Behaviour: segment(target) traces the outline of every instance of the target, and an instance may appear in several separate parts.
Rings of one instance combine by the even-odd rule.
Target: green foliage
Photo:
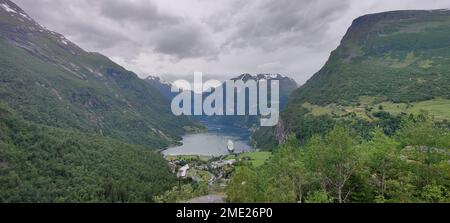
[[[60,45],[60,40],[48,32],[36,32],[25,29],[26,34],[6,31],[17,28],[0,19],[0,100],[16,111],[26,120],[36,123],[60,128],[80,130],[110,137],[131,143],[149,146],[156,149],[165,147],[181,139],[181,135],[186,132],[182,127],[193,125],[187,118],[172,116],[169,103],[158,91],[139,78],[136,74],[126,70],[100,54],[86,52],[74,45]],[[10,39],[23,39],[33,45],[32,53],[21,47]]]
[[[253,145],[254,148],[258,148],[265,151],[270,151],[277,147],[278,145],[276,137],[274,135],[275,129],[272,127],[261,127],[256,131],[252,134],[251,141]]]
[[[173,187],[172,190],[167,191],[163,194],[156,197],[155,196],[155,201],[159,203],[170,203],[185,202],[196,197],[204,196],[208,194],[208,192],[209,192],[207,183],[197,183],[195,184],[181,184],[183,185]]]
[[[287,107],[283,113],[282,118],[286,124],[283,129],[296,133],[299,140],[305,141],[315,134],[324,135],[332,129],[336,122],[347,122],[348,127],[354,125],[358,131],[363,130],[360,135],[368,140],[371,131],[382,122],[388,126],[382,126],[385,133],[392,134],[398,127],[398,119],[386,120],[387,111],[394,116],[403,116],[403,113],[418,115],[421,110],[429,111],[441,121],[450,116],[449,108],[450,90],[450,75],[448,75],[450,60],[450,13],[446,11],[402,11],[382,13],[364,16],[356,19],[343,39],[340,46],[333,52],[325,66],[306,83],[291,95]],[[370,104],[361,100],[361,98],[371,98],[370,107],[362,108],[361,104]],[[377,119],[380,114],[383,120]]]
[[[375,128],[372,133],[370,139],[360,140],[347,128],[337,125],[334,129],[324,136],[317,135],[313,136],[305,143],[298,142],[295,137],[290,137],[286,143],[279,146],[273,157],[264,165],[257,169],[250,167],[241,167],[235,174],[227,188],[227,197],[230,202],[305,202],[309,203],[350,202],[406,203],[411,202],[449,202],[450,175],[449,130],[434,123],[430,117],[424,114],[418,117],[403,120],[401,129],[390,135],[386,135],[382,128]]]
[[[229,183],[227,187],[227,198],[229,202],[235,202],[248,203],[257,202],[261,200],[264,195],[260,193],[258,189],[259,187],[259,179],[260,174],[251,167],[243,166],[237,169],[234,176]]]
[[[312,192],[308,192],[308,194],[306,198],[305,197],[305,202],[308,203],[332,203],[332,199],[329,198],[328,194],[324,191],[310,191]]]
[[[385,100],[395,102],[407,102],[422,101],[438,97],[448,98],[450,94],[450,79],[448,74],[450,53],[450,30],[448,25],[450,20],[450,13],[438,11],[429,12],[425,11],[406,12],[389,12],[365,16],[356,20],[344,38],[339,48],[333,52],[327,64],[310,80],[292,95],[291,105],[307,102],[313,103],[318,105],[356,103],[360,96],[372,96],[380,100]]]
[[[245,153],[239,154],[238,158],[240,159],[244,158],[249,159],[249,160],[252,164],[255,167],[259,167],[263,165],[272,155],[272,153],[270,152],[249,152]]]
[[[374,188],[377,198],[384,200],[387,186],[387,181],[390,176],[397,176],[398,172],[397,171],[403,161],[400,158],[400,144],[391,138],[385,135],[381,129],[376,129],[373,134],[373,139],[365,145],[367,154],[366,153],[367,159],[367,166],[368,170],[372,175],[370,180],[376,187]]]
[[[175,180],[163,158],[148,148],[128,144],[112,139],[89,134],[32,124],[14,116],[9,111],[0,109],[0,203],[7,202],[112,202],[153,202],[153,197],[158,195],[175,185]]]
[[[295,116],[292,116],[286,113],[283,116],[283,120],[287,123],[288,129],[294,133],[301,143],[307,142],[312,136],[317,135],[324,136],[329,132],[337,125],[344,126],[356,134],[358,141],[365,140],[370,140],[372,137],[372,132],[378,127],[382,129],[385,134],[392,135],[401,127],[401,122],[407,118],[404,114],[395,115],[385,112],[376,112],[374,115],[374,120],[370,121],[354,117],[342,119],[336,119],[328,115],[314,116],[309,114],[304,108],[300,108]],[[257,148],[261,148],[265,150],[273,150],[277,148],[278,140],[274,137],[274,133],[280,131],[279,129],[275,130],[274,128],[261,128],[253,134],[253,139]],[[285,128],[283,131],[289,132]]]
[[[354,139],[343,127],[337,127],[324,138],[313,137],[305,147],[307,160],[309,160],[307,166],[309,170],[317,172],[321,175],[326,176],[322,180],[322,184],[329,188],[328,191],[332,197],[333,197],[341,203],[345,201],[352,191],[348,186],[349,181],[361,164],[360,155]]]
[[[449,189],[441,185],[431,184],[432,185],[428,185],[423,188],[421,193],[421,197],[424,202],[435,203],[449,203],[450,201],[450,193]]]

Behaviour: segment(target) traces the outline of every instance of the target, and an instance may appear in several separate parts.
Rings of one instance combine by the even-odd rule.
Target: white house
[[[190,168],[189,165],[186,165],[182,167],[178,170],[177,177],[180,178],[185,178],[187,176],[187,172]]]

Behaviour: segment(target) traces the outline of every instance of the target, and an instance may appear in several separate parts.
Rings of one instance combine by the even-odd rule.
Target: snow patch
[[[64,36],[60,36],[60,39],[61,43],[65,44],[63,45],[68,45],[68,41]]]
[[[171,82],[163,80],[164,79],[160,79],[160,82],[163,84],[167,85],[171,85]]]
[[[266,74],[265,77],[267,79],[274,79],[278,77],[278,75],[276,74]]]
[[[59,101],[63,101],[63,99],[57,90],[53,88],[52,91],[57,97]]]
[[[17,12],[8,5],[4,3],[0,4],[1,7],[8,12],[17,13]]]
[[[103,74],[97,71],[96,71],[93,73],[99,76],[99,77],[103,77]]]
[[[163,79],[159,77],[153,76],[148,76],[147,79],[150,80],[158,81],[159,82],[166,85],[171,85],[172,83],[168,81],[166,81]]]
[[[276,74],[261,74],[263,75],[258,75],[258,78],[261,78],[269,80],[274,79],[276,79],[280,76],[282,75]]]
[[[32,19],[26,14],[19,12],[19,16],[20,15],[26,19],[30,21],[32,21]]]
[[[103,77],[103,74],[99,73],[101,72],[96,71],[89,67],[86,67],[87,70],[91,73],[95,74],[100,77]]]

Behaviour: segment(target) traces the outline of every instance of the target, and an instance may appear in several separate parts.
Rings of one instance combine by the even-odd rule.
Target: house
[[[184,166],[179,169],[177,175],[178,178],[185,178],[187,176],[187,172],[190,168],[188,164]]]

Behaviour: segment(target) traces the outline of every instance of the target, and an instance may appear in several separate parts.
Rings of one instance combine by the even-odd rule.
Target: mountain
[[[168,82],[164,81],[159,77],[153,76],[149,76],[144,80],[154,88],[158,90],[164,97],[170,101],[171,100],[177,95],[176,93],[172,93],[171,88],[172,88],[172,84]]]
[[[166,161],[159,155],[149,148],[130,144],[122,141],[69,129],[55,128],[26,121],[11,109],[0,104],[0,203],[42,203],[117,202],[153,202],[155,197],[170,189],[176,185],[175,177],[170,170]]]
[[[239,76],[231,79],[230,80],[236,81],[241,80],[245,83],[249,80],[253,80],[257,82],[264,80],[271,81],[279,81],[280,87],[279,99],[280,105],[280,109],[283,109],[286,105],[288,101],[289,96],[298,86],[296,82],[292,79],[288,77],[283,76],[279,74],[259,74],[255,75],[247,74],[243,74]],[[204,116],[201,118],[203,122],[215,124],[247,128],[251,128],[255,129],[259,128],[259,116],[248,116],[250,115],[241,116],[235,115],[237,116]],[[249,103],[248,95],[245,103]],[[224,91],[224,95],[226,95],[225,91],[226,87],[223,86]],[[206,97],[210,94],[205,94],[204,97]],[[235,99],[235,104],[237,104],[237,99]],[[226,103],[226,96],[224,101]],[[248,104],[245,106],[248,108]],[[224,108],[226,107],[224,103]]]
[[[271,138],[281,142],[286,139],[288,134],[292,132],[301,140],[305,140],[314,134],[322,134],[330,130],[338,122],[344,122],[356,129],[363,137],[367,137],[368,129],[375,126],[382,126],[387,134],[394,132],[400,125],[399,116],[411,115],[419,115],[423,109],[435,116],[436,120],[445,122],[450,119],[450,10],[433,10],[431,11],[396,11],[367,15],[356,19],[348,30],[338,48],[332,52],[329,59],[322,69],[315,74],[311,79],[292,94],[278,126],[258,133],[259,138]]]
[[[233,80],[242,80],[245,82],[250,79],[254,80],[258,82],[262,80],[274,80],[279,81],[280,87],[280,99],[279,97],[280,103],[280,108],[283,109],[287,104],[290,94],[298,88],[298,85],[295,80],[286,76],[284,76],[280,74],[258,74],[254,76],[250,74],[243,74],[235,78],[230,79]]]
[[[280,85],[280,108],[284,108],[287,104],[289,96],[298,86],[296,82],[292,79],[284,76],[280,74],[259,74],[255,75],[247,74],[243,74],[233,78],[229,79],[234,81],[241,80],[245,82],[249,80],[253,80],[257,82],[264,80],[275,80],[279,81]],[[259,123],[259,117],[253,116],[239,116],[203,116],[195,117],[196,119],[208,124],[215,124],[231,126],[238,127],[249,128],[253,127]],[[149,84],[159,90],[161,94],[165,95],[167,99],[172,100],[177,94],[172,93],[171,90],[172,84],[162,81],[159,77],[149,76],[146,80]],[[203,93],[203,98],[207,97],[212,93]],[[224,90],[224,97],[226,94],[225,88],[225,82],[222,86]],[[223,102],[226,103],[226,96]],[[222,106],[225,108],[225,104]],[[248,98],[247,101],[248,104]]]
[[[153,198],[172,188],[176,181],[165,159],[156,150],[178,142],[182,134],[195,125],[187,119],[172,115],[168,101],[154,88],[131,72],[116,64],[103,55],[85,51],[61,35],[46,29],[37,23],[25,12],[10,0],[0,0],[0,203],[9,202],[153,202]]]
[[[49,30],[36,23],[29,15],[12,2],[8,0],[0,0],[0,101],[6,104],[27,120],[39,124],[68,129],[69,128],[110,137],[131,143],[149,146],[156,148],[163,148],[178,141],[185,132],[185,127],[193,124],[188,119],[176,117],[172,115],[169,104],[157,89],[148,85],[135,74],[118,65],[103,55],[85,51],[67,39],[62,35]]]
[[[344,37],[340,45],[331,55],[326,65],[292,96],[292,104],[309,101],[319,105],[325,105],[333,103],[344,104],[351,102],[355,103],[359,102],[359,97],[364,96],[374,97],[379,101],[406,102],[414,102],[428,100],[437,97],[450,97],[450,77],[449,73],[450,67],[450,10],[435,10],[433,11],[396,11],[363,16],[355,20]]]

